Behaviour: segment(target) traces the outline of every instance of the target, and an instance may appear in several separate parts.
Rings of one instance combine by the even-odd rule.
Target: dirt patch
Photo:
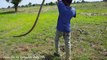
[[[104,48],[101,43],[91,43],[91,47],[95,50],[98,51],[99,54],[103,56],[107,56],[107,49]]]
[[[104,48],[101,43],[99,43],[91,42],[90,45],[91,47],[98,51],[104,51]]]
[[[0,60],[5,60],[5,59],[1,53],[0,56]]]
[[[107,16],[107,13],[93,13],[81,12],[83,13],[78,13],[80,14],[88,16]]]
[[[23,52],[27,52],[33,48],[35,46],[29,45],[19,45],[21,46],[16,46],[12,49],[10,50],[13,52],[19,53]]]

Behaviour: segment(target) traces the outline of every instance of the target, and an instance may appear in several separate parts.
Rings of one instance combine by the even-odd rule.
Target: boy
[[[66,59],[67,60],[71,60],[71,48],[70,37],[71,35],[70,30],[71,32],[70,27],[70,21],[72,17],[76,17],[76,13],[75,8],[71,7],[70,6],[71,2],[72,4],[72,0],[58,0],[58,4],[57,4],[59,12],[58,23],[57,24],[57,28],[55,40],[55,51],[57,51],[53,54],[56,56],[60,56],[60,52],[59,43],[59,39],[62,35],[63,36],[65,43]]]

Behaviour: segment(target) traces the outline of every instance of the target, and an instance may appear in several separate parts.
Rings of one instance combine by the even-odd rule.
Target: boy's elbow
[[[76,18],[76,15],[73,17]]]

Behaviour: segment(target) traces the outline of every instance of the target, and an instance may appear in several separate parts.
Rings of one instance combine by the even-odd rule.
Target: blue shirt
[[[58,5],[59,15],[57,25],[57,30],[62,31],[60,32],[65,32],[69,33],[71,31],[70,26],[70,21],[72,17],[76,17],[76,12],[75,8],[67,6],[66,7],[62,1],[59,1],[57,7]]]

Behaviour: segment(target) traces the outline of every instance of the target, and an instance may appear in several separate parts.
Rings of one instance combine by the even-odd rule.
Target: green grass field
[[[10,8],[11,9],[0,9],[0,55],[3,56],[9,56],[14,55],[18,56],[35,55],[52,55],[54,52],[54,40],[56,28],[58,15],[57,6],[44,6],[38,22],[36,27],[29,35],[22,37],[12,37],[12,36],[21,34],[26,32],[30,29],[34,22],[39,8],[38,6],[34,6],[36,7],[20,8],[19,7],[19,12],[15,13],[13,13],[14,9]],[[72,35],[71,41],[72,43],[72,60],[107,60],[107,2],[97,2],[95,3],[85,3],[73,4],[73,6],[75,6],[77,10],[77,17],[72,19],[71,21]],[[61,39],[61,45],[64,45],[64,42],[62,38]],[[55,60],[58,59],[54,57],[53,59]]]

